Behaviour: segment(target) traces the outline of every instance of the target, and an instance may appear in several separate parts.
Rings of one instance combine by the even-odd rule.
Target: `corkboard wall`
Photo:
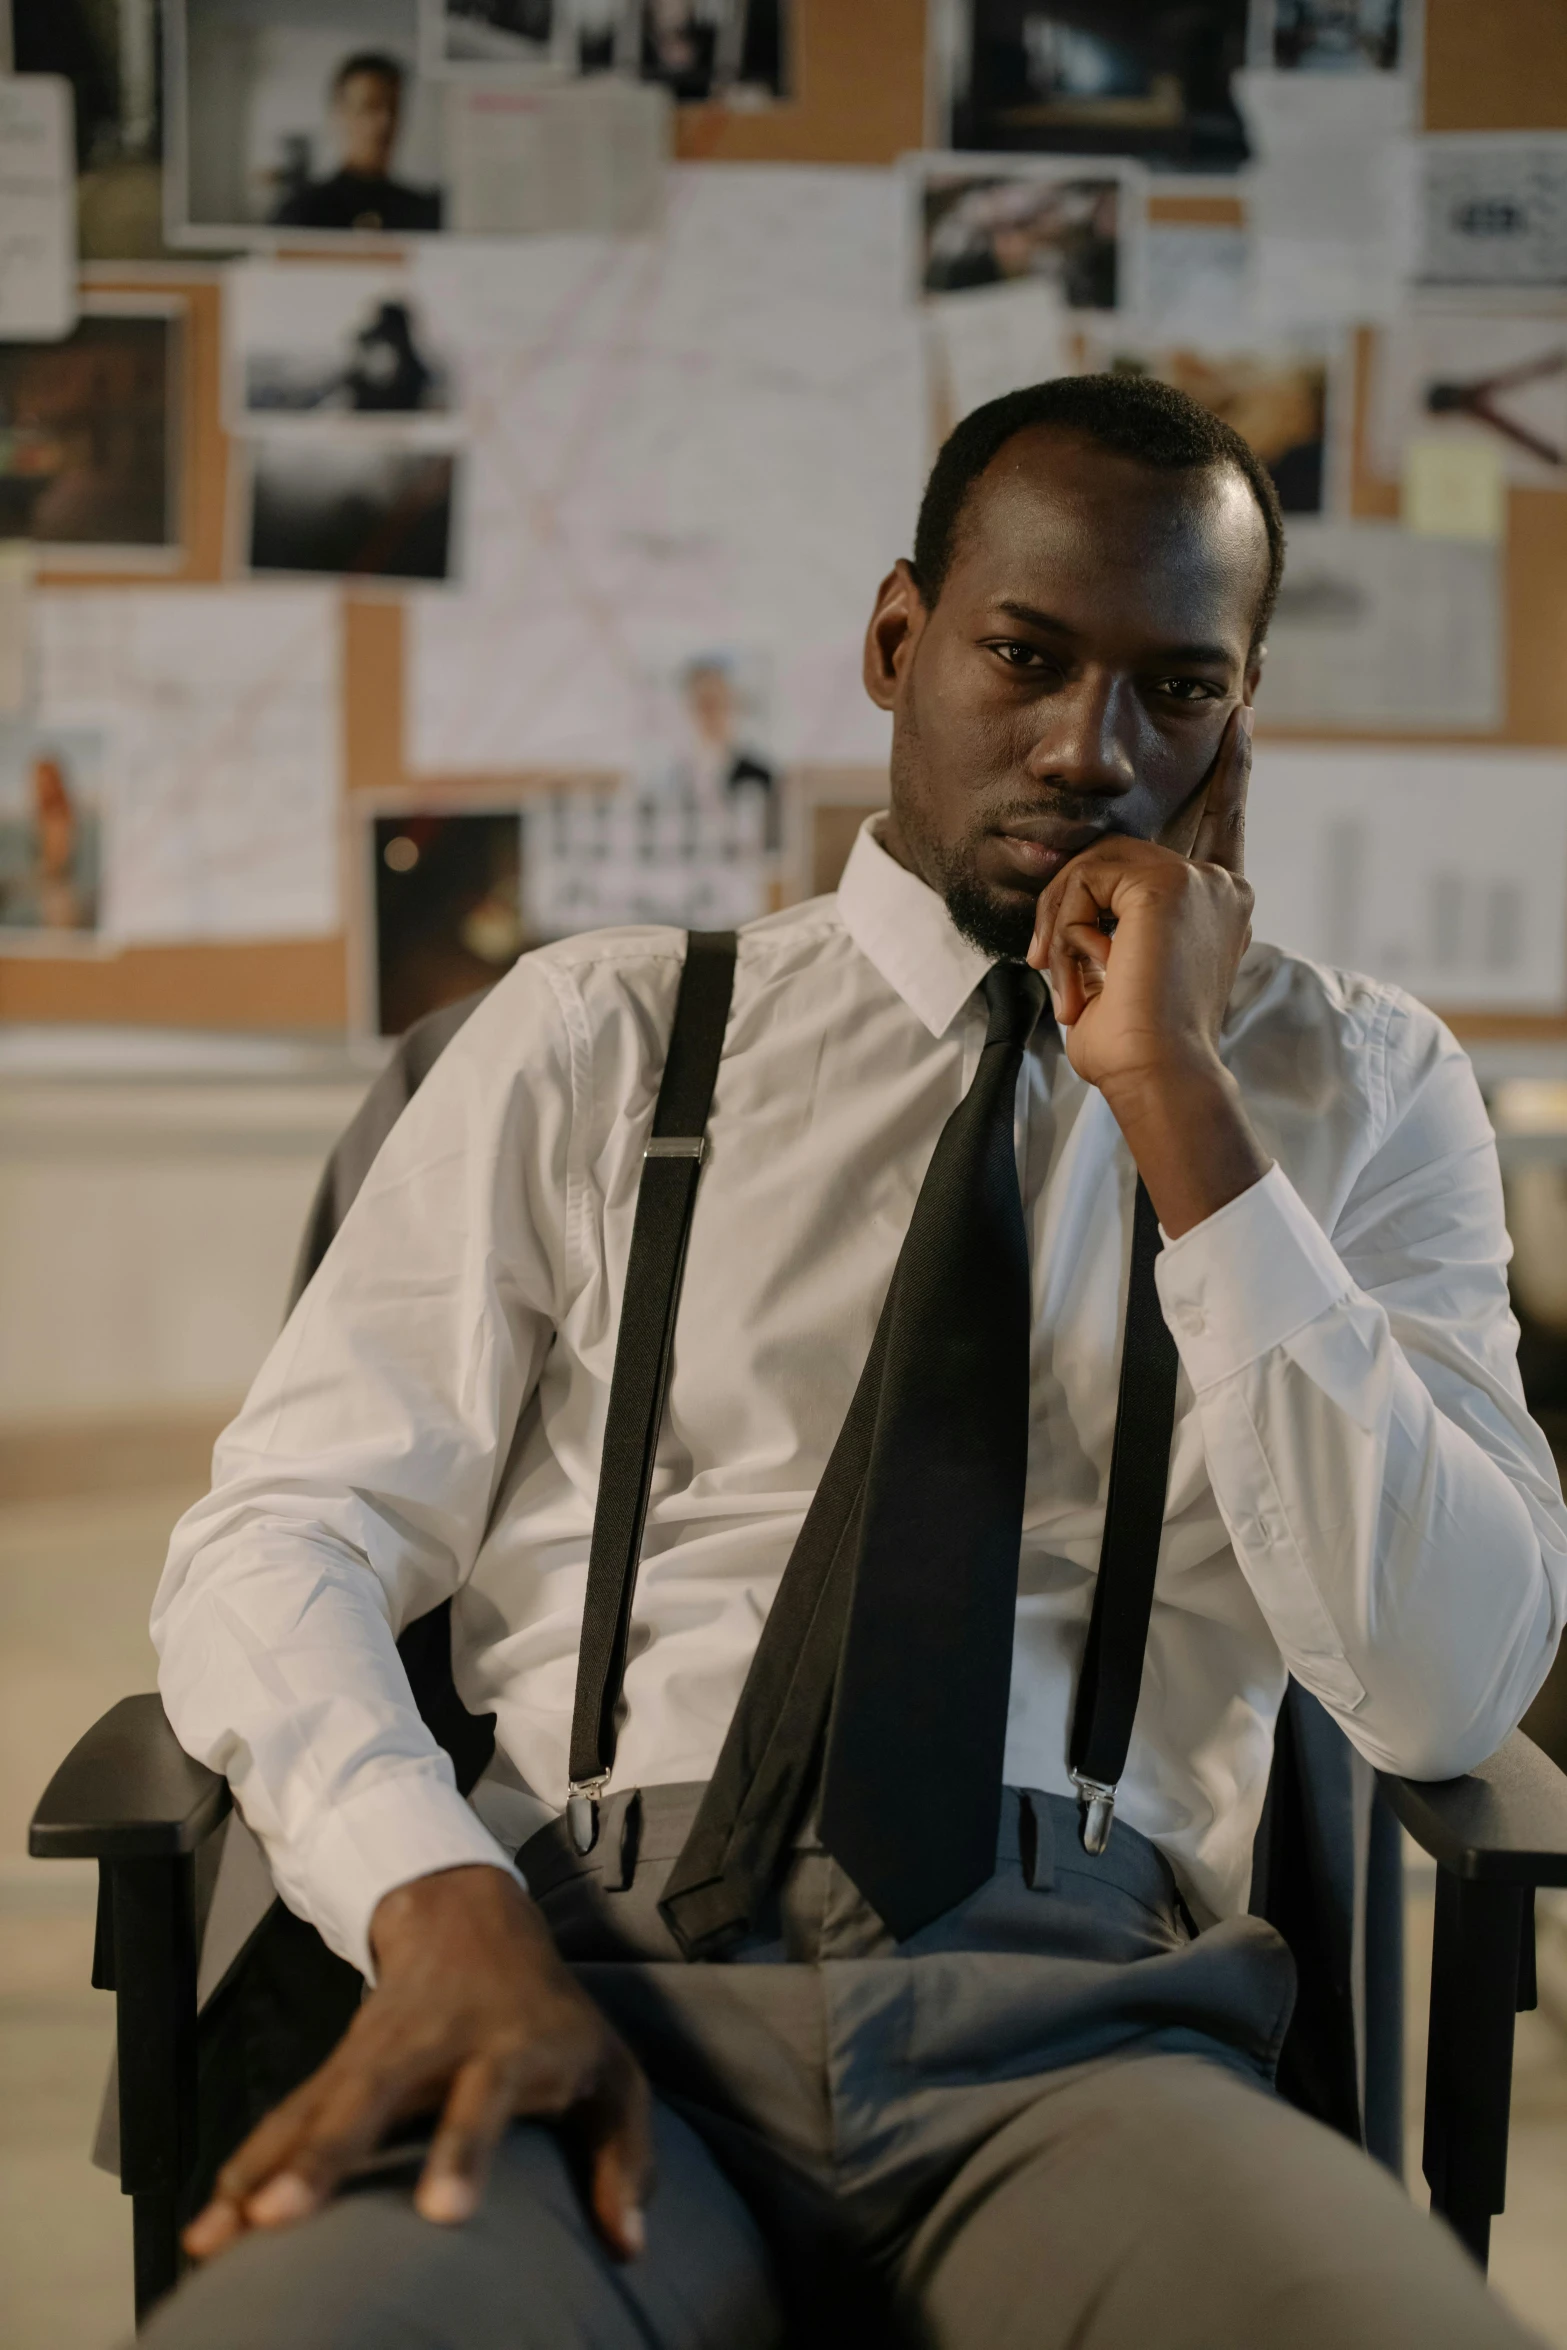
[[[744,115],[706,107],[681,110],[677,148],[684,159],[886,163],[926,143],[924,0],[796,0],[795,99],[775,110]],[[132,950],[105,960],[0,958],[0,1017],[23,1020],[113,1021],[260,1030],[329,1029],[343,1024],[348,998],[346,945],[335,941]],[[1426,124],[1432,130],[1567,128],[1567,4],[1552,0],[1426,0]],[[1517,744],[1567,745],[1567,494],[1513,489],[1508,502],[1508,711],[1500,739]],[[403,753],[403,612],[398,602],[349,596],[343,606],[343,762],[347,794],[409,786]],[[174,286],[187,305],[187,557],[176,579],[216,581],[223,575],[228,457],[219,417],[217,288],[193,277]],[[1376,479],[1364,462],[1362,426],[1371,343],[1358,339],[1353,511],[1368,519],[1397,513],[1397,485]],[[1172,191],[1155,200],[1163,218],[1235,217],[1233,199]],[[1567,1034],[1567,1020],[1463,1022],[1470,1033]],[[94,283],[167,295],[170,280],[99,270]],[[439,793],[442,779],[421,777],[419,789]],[[471,795],[476,780],[465,776],[450,787]]]

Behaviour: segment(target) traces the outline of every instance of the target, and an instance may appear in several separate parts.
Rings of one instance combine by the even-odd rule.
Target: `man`
[[[305,182],[277,204],[272,216],[274,224],[322,230],[358,230],[393,233],[439,230],[442,224],[440,194],[403,184],[390,175],[400,125],[404,80],[403,68],[393,56],[379,51],[362,51],[345,58],[332,80],[331,100],[341,159],[337,172],[323,180]]]
[[[839,892],[742,933],[636,1600],[617,1762],[585,1857],[558,1832],[588,1542],[634,1200],[682,959],[678,934],[603,932],[527,956],[466,1024],[400,1123],[218,1457],[216,1489],[180,1526],[155,1616],[166,1704],[185,1744],[227,1773],[285,1897],[375,1984],[338,2051],[237,2153],[186,2241],[205,2266],[151,2326],[153,2344],[761,2345],[796,2338],[969,2345],[1502,2345],[1520,2338],[1449,2240],[1360,2155],[1270,2092],[1292,1989],[1284,1945],[1242,1911],[1286,1667],[1379,1765],[1437,1777],[1491,1752],[1542,1680],[1561,1626],[1567,1523],[1549,1454],[1521,1404],[1494,1150],[1471,1071],[1439,1023],[1399,993],[1252,946],[1240,855],[1252,701],[1284,545],[1275,494],[1244,443],[1167,386],[1087,377],[1008,396],[960,425],[931,476],[910,561],[882,582],[865,645],[866,687],[894,721],[890,813],[860,836]],[[1132,1747],[1105,1849],[1082,1850],[1066,1756],[1103,1523],[1137,1175],[1165,1232],[1157,1295],[1183,1364],[1155,1602]],[[496,1757],[468,1806],[412,1707],[392,1635],[452,1593],[458,1689],[499,1721]],[[752,1819],[784,1844],[776,1866],[738,1875],[738,1927],[716,1959],[676,1928],[709,1816],[775,1767],[787,1793]],[[850,1592],[841,1637],[793,1636],[803,1568],[840,1505]],[[827,1736],[791,1740],[763,1717],[779,1692],[826,1704]]]

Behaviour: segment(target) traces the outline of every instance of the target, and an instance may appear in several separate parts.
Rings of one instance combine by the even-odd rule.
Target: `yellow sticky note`
[[[1417,436],[1405,446],[1402,509],[1403,526],[1414,534],[1475,541],[1495,541],[1503,537],[1506,515],[1506,490],[1502,450],[1494,440],[1467,434]]]

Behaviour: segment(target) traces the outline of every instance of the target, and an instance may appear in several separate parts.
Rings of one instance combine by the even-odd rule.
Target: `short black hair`
[[[373,75],[389,80],[400,95],[406,78],[404,66],[387,51],[363,50],[349,55],[337,68],[332,79],[331,94],[335,100],[350,79],[363,75]]]
[[[1117,374],[1064,376],[1011,392],[976,408],[957,425],[939,451],[924,493],[916,526],[912,570],[927,608],[935,605],[950,569],[963,510],[972,486],[1011,437],[1033,427],[1053,427],[1160,470],[1181,471],[1230,465],[1244,477],[1261,512],[1268,540],[1269,568],[1254,627],[1253,645],[1261,641],[1273,612],[1284,566],[1285,532],[1277,490],[1267,469],[1242,436],[1183,392],[1151,377]]]

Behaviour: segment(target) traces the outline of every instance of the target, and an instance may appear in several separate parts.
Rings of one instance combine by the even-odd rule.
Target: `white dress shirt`
[[[375,1903],[398,1883],[464,1861],[503,1862],[563,1799],[590,1526],[635,1196],[684,950],[679,931],[642,927],[574,937],[525,958],[471,1017],[405,1112],[215,1457],[215,1489],[178,1525],[153,1617],[166,1708],[185,1747],[227,1775],[285,1898],[361,1968]],[[1550,1452],[1523,1407],[1505,1279],[1508,1249],[1493,1139],[1468,1060],[1434,1016],[1399,991],[1254,945],[1240,969],[1222,1044],[1273,1171],[1161,1254],[1157,1285],[1183,1362],[1165,1524],[1140,1707],[1118,1811],[1163,1848],[1202,1919],[1242,1909],[1286,1669],[1299,1677],[1376,1765],[1429,1778],[1474,1766],[1513,1728],[1553,1657],[1567,1589],[1567,1520]],[[973,1076],[984,1034],[983,955],[958,936],[939,898],[889,857],[866,828],[837,893],[747,927],[709,1130],[636,1600],[615,1786],[708,1777],[792,1545],[849,1403],[936,1137]],[[1031,1436],[1005,1769],[1010,1782],[1069,1793],[1066,1735],[1095,1576],[1115,1415],[1135,1171],[1104,1099],[1074,1076],[1047,1014],[1020,1074],[1015,1133],[1034,1284]],[[496,1758],[469,1804],[416,1712],[392,1642],[403,1626],[452,1594],[455,1682],[469,1708],[497,1715]]]

